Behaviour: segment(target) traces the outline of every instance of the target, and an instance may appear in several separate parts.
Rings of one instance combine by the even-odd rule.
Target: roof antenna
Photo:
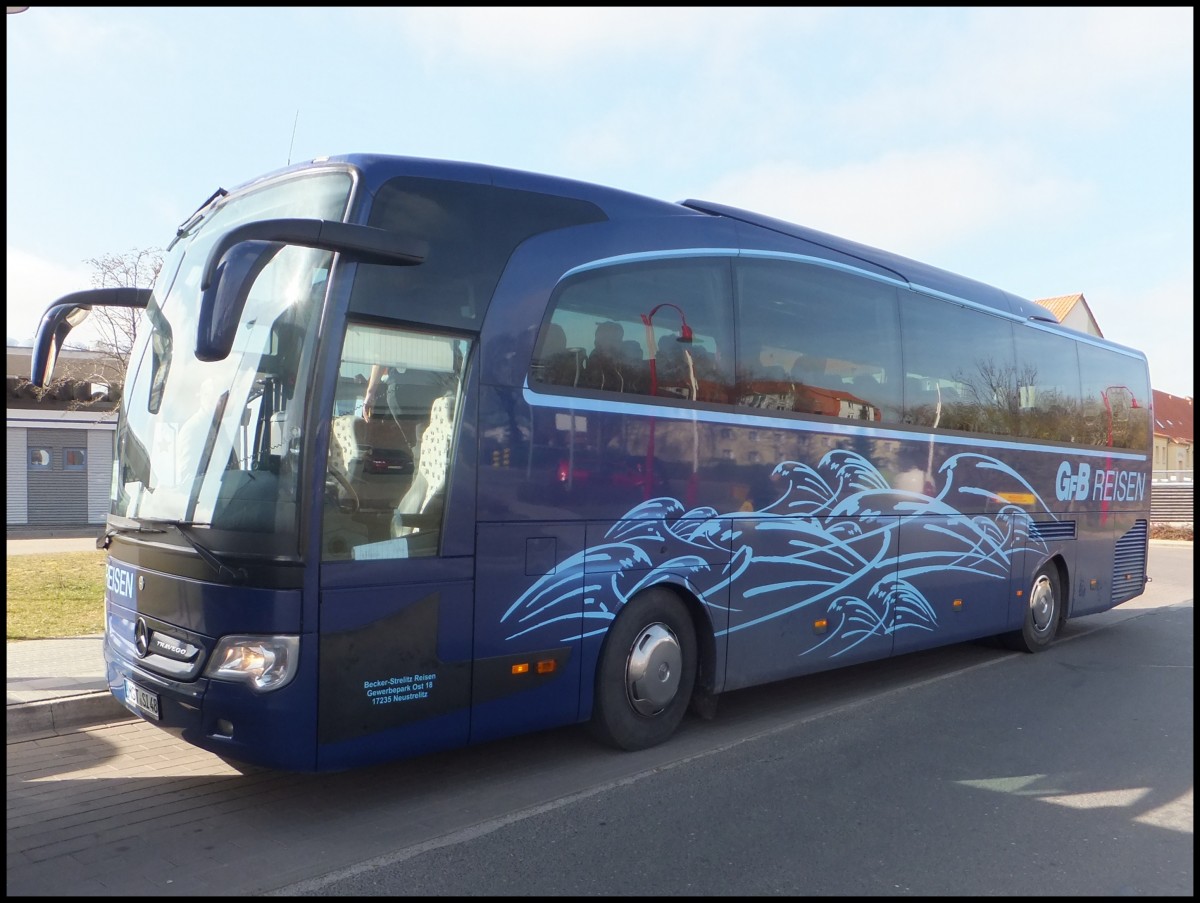
[[[292,152],[294,145],[295,134],[298,121],[299,110],[297,109],[293,127],[293,130],[286,165],[290,166]]]

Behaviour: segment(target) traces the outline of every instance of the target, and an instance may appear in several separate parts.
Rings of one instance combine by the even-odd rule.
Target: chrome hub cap
[[[1040,575],[1035,581],[1031,589],[1029,601],[1033,624],[1035,631],[1042,634],[1051,628],[1056,608],[1051,581],[1044,575]]]
[[[631,705],[640,714],[650,716],[662,711],[674,698],[678,691],[682,670],[682,653],[677,639],[667,626],[661,623],[655,623],[644,628],[635,641],[630,651],[626,669],[627,693]]]

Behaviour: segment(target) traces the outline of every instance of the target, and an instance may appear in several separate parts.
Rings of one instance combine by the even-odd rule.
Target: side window
[[[1017,385],[1020,421],[1020,435],[1035,439],[1069,442],[1082,441],[1080,414],[1080,382],[1077,343],[1069,337],[1045,332],[1032,326],[1017,330],[1017,348],[1018,362]]]
[[[905,376],[904,421],[920,426],[1007,435],[1019,435],[1019,401],[1012,321],[955,303],[907,291],[902,299],[901,312]]]
[[[887,283],[821,266],[789,260],[749,259],[736,262],[735,289],[738,343],[737,354],[736,404],[743,407],[789,411],[871,421],[894,421],[899,417],[901,392],[896,289]]]
[[[86,449],[77,447],[63,448],[63,467],[64,471],[82,471],[86,470]]]
[[[1081,378],[1083,442],[1106,447],[1145,449],[1150,445],[1149,401],[1150,391],[1145,363],[1141,359],[1082,342],[1079,346]]]
[[[29,448],[29,469],[41,471],[50,469],[52,465],[52,455],[50,449],[43,447]]]
[[[709,259],[670,259],[598,267],[567,278],[552,298],[550,316],[537,340],[529,382],[606,392],[727,403],[731,392],[732,337],[728,262]]]
[[[443,507],[456,435],[468,342],[450,336],[350,323],[346,333],[331,418],[322,543],[324,560],[422,557],[439,554]]]

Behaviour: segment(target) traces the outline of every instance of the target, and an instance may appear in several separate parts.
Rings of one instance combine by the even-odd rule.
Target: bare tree
[[[131,250],[122,254],[109,254],[84,260],[93,268],[91,283],[94,288],[126,287],[135,288],[148,288],[153,286],[164,261],[162,250],[157,248]],[[109,356],[117,363],[122,374],[126,372],[131,350],[135,341],[142,311],[136,308],[116,307],[98,307],[93,309],[89,319],[98,336],[93,347]]]

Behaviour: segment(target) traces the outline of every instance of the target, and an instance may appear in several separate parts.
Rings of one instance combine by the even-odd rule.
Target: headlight
[[[299,636],[264,636],[232,635],[220,638],[205,670],[205,675],[214,679],[245,682],[258,692],[266,692],[281,689],[293,679],[298,668]]]

